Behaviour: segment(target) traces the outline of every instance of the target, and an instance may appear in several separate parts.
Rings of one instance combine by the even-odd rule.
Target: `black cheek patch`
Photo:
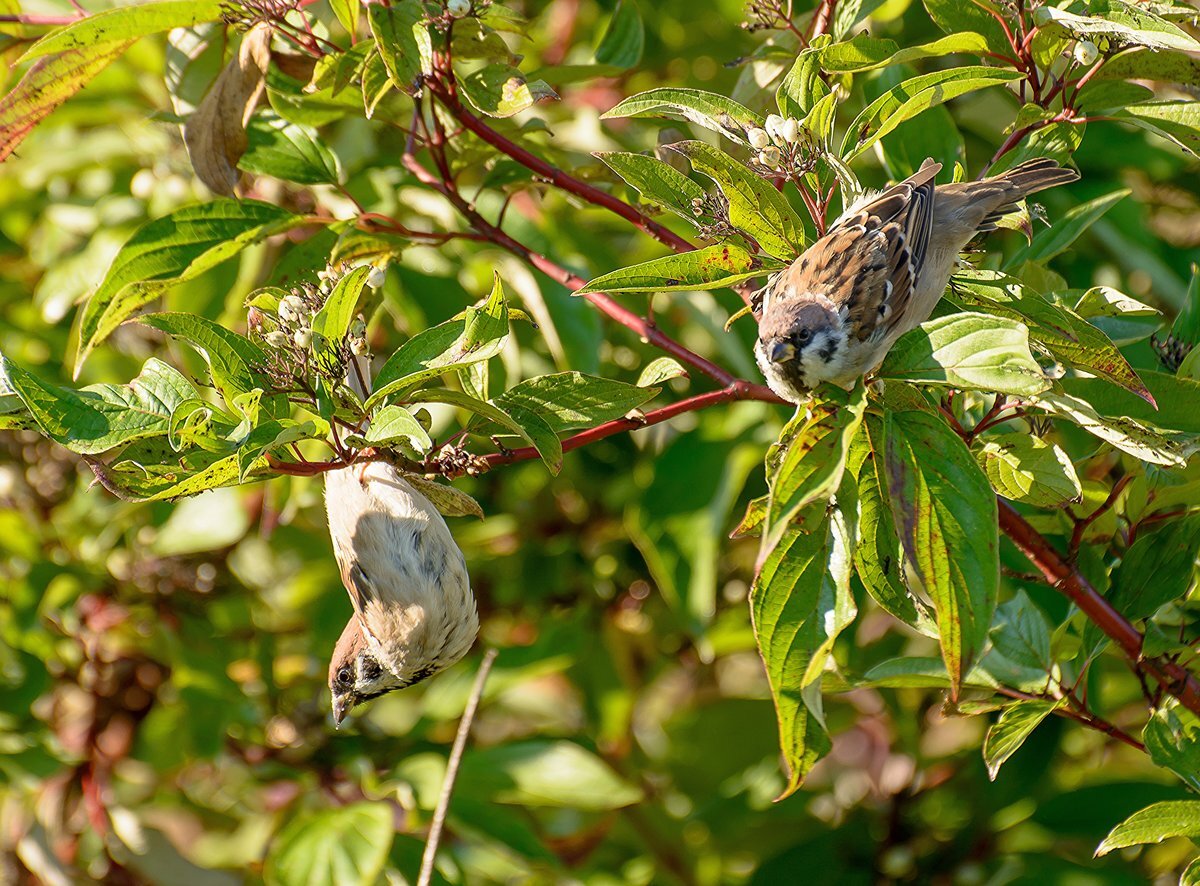
[[[837,350],[837,343],[834,341],[830,341],[826,346],[821,349],[818,353],[824,363],[828,363],[832,360]]]

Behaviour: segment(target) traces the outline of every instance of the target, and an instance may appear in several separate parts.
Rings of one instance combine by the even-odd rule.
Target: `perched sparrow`
[[[470,650],[480,626],[464,558],[440,513],[389,464],[375,461],[326,473],[326,500],[330,533],[343,581],[355,611],[338,641],[330,663],[329,680],[335,724],[339,724],[354,706],[390,691],[412,685],[456,663]],[[357,358],[364,379],[366,358]]]
[[[823,380],[849,388],[859,377],[878,367],[897,337],[929,318],[947,285],[959,253],[978,232],[994,230],[997,220],[1030,194],[1078,179],[1078,174],[1049,159],[1033,159],[985,180],[935,186],[933,179],[942,166],[929,159],[916,174],[878,194],[868,193],[849,207],[830,229],[795,261],[772,278],[762,292],[761,317],[755,355],[772,391],[797,404]]]

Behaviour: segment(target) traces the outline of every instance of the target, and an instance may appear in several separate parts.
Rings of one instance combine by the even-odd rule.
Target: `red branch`
[[[488,222],[450,185],[423,167],[410,152],[403,156],[404,164],[418,180],[436,189],[449,199],[476,230],[574,292],[581,289],[586,281],[516,240],[498,227]],[[639,334],[644,340],[709,376],[723,386],[730,386],[738,380],[730,372],[688,349],[658,329],[655,324],[629,310],[604,293],[588,293],[583,296],[610,318]]]
[[[1102,596],[1007,502],[999,500],[999,524],[1005,533],[1042,573],[1048,583],[1066,596],[1122,650],[1129,659],[1135,672],[1149,676],[1191,712],[1200,715],[1200,681],[1177,663],[1142,656],[1143,635]]]
[[[505,137],[465,108],[454,93],[443,82],[432,78],[428,83],[429,90],[466,129],[559,188],[580,197],[588,202],[609,210],[661,242],[680,252],[693,251],[696,247],[663,225],[650,219],[634,207],[611,195],[568,174]]]

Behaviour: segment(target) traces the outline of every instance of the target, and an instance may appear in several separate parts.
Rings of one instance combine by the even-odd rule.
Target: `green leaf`
[[[203,22],[220,20],[225,10],[225,4],[216,0],[168,0],[99,11],[52,31],[41,38],[26,50],[19,61],[23,62],[35,57],[72,51],[85,52],[92,50],[111,51],[109,44],[136,40],[141,37],[178,28],[187,28]]]
[[[720,188],[728,203],[729,220],[732,225],[753,238],[764,251],[779,259],[790,261],[803,251],[805,243],[803,223],[783,195],[764,179],[723,151],[699,141],[684,141],[665,146],[687,157],[696,171],[712,179]]]
[[[988,41],[982,34],[970,32],[953,33],[934,41],[901,49],[895,41],[861,34],[848,41],[832,44],[819,53],[820,67],[829,72],[859,72],[957,53],[981,55],[988,51]]]
[[[1200,514],[1193,514],[1169,521],[1153,531],[1140,534],[1126,552],[1112,577],[1113,588],[1108,597],[1113,607],[1132,621],[1152,616],[1163,604],[1185,597],[1194,579],[1196,558],[1200,550]]]
[[[1159,101],[1130,106],[1113,114],[1113,118],[1149,131],[1171,141],[1195,156],[1200,156],[1200,101]]]
[[[954,276],[948,295],[950,300],[965,308],[982,311],[1022,322],[1028,327],[1030,338],[1047,349],[1055,358],[1067,364],[1104,377],[1143,398],[1150,396],[1145,384],[1106,334],[1069,308],[1050,301],[1021,285],[1019,281],[995,271],[981,270]]]
[[[593,279],[574,293],[580,295],[595,292],[619,293],[626,292],[690,291],[723,288],[786,266],[784,262],[751,253],[731,241],[683,253],[669,255],[617,270]]]
[[[1048,391],[1031,399],[1031,405],[1069,420],[1090,433],[1141,460],[1160,465],[1181,465],[1186,461],[1183,447],[1135,420],[1106,409],[1103,415],[1087,400],[1087,386],[1078,383],[1094,381],[1107,387],[1101,402],[1112,392],[1125,395],[1128,399],[1150,408],[1142,401],[1100,380],[1078,379],[1063,385],[1065,392]]]
[[[1172,837],[1200,838],[1200,800],[1184,800],[1157,803],[1136,812],[1118,825],[1109,833],[1096,849],[1095,856],[1102,856],[1114,850],[1149,843],[1159,843]]]
[[[489,116],[501,118],[510,117],[545,99],[557,99],[558,95],[548,84],[541,80],[528,81],[518,69],[505,64],[490,64],[460,79],[459,83],[465,96],[476,109]]]
[[[694,201],[703,201],[706,195],[701,186],[668,164],[652,156],[623,152],[596,152],[595,156],[616,172],[624,181],[639,192],[644,199],[661,205],[693,224],[698,221],[694,209]]]
[[[60,104],[76,93],[130,46],[131,42],[98,44],[40,59],[31,66],[13,89],[0,99],[0,163],[8,158],[34,127]]]
[[[392,806],[384,801],[359,803],[295,816],[274,840],[268,853],[263,873],[267,886],[372,886],[383,871],[392,842],[394,827]]]
[[[267,465],[264,458],[246,467],[237,453],[219,458],[214,453],[203,453],[204,459],[190,458],[186,466],[159,464],[143,465],[133,461],[123,461],[108,467],[97,461],[88,461],[91,467],[101,479],[106,488],[125,499],[135,501],[172,501],[198,494],[211,489],[240,484],[249,475],[257,472]]]
[[[274,114],[267,113],[255,117],[247,127],[248,149],[238,162],[239,168],[248,172],[265,175],[300,184],[337,184],[341,179],[340,167],[336,156],[323,142],[315,129],[289,122]]]
[[[382,55],[376,52],[369,55],[364,65],[361,78],[364,113],[367,119],[372,119],[379,105],[395,86]]]
[[[975,451],[975,456],[997,494],[1010,500],[1040,507],[1062,507],[1071,502],[1079,501],[1082,494],[1080,482],[1069,456],[1057,446],[1025,432],[1016,432],[986,437]]]
[[[271,419],[255,426],[239,444],[236,453],[238,468],[237,482],[242,483],[262,465],[262,456],[271,451],[302,440],[324,438],[329,432],[329,424],[322,419],[299,422],[288,419],[279,420]]]
[[[1044,262],[1060,254],[1070,247],[1081,234],[1115,205],[1131,193],[1130,189],[1122,188],[1073,207],[1048,228],[1039,231],[1028,246],[1022,247],[1006,263],[1006,268],[1018,267],[1027,261]]]
[[[1049,6],[1040,7],[1034,11],[1033,20],[1036,25],[1052,34],[1088,39],[1096,43],[1107,43],[1108,47],[1142,46],[1154,49],[1169,49],[1200,52],[1200,43],[1180,28],[1148,11],[1117,0],[1091,0],[1084,16]]]
[[[560,442],[546,421],[534,411],[521,406],[500,408],[490,403],[461,392],[447,389],[415,391],[407,396],[410,402],[439,402],[463,408],[508,430],[536,449],[552,474],[558,474],[562,465],[562,450]]]
[[[664,356],[656,358],[644,367],[638,379],[637,386],[643,388],[658,386],[673,378],[688,377],[688,371],[674,358]]]
[[[357,0],[330,0],[330,5],[332,10],[345,31],[351,35],[357,34],[361,10],[361,3]]]
[[[997,505],[988,483],[962,440],[935,414],[911,411],[888,414],[885,426],[885,463],[890,503],[897,531],[911,569],[935,605],[942,655],[951,679],[951,692],[955,697],[971,664],[982,653],[998,600],[999,580]]]
[[[312,331],[331,342],[340,341],[348,334],[354,319],[359,299],[372,269],[368,266],[361,266],[342,276],[335,285],[323,306],[317,311],[312,320]]]
[[[757,644],[765,666],[777,715],[781,747],[787,771],[787,783],[778,800],[794,793],[817,761],[830,750],[831,744],[824,722],[819,679],[834,640],[857,614],[849,588],[849,567],[852,557],[850,531],[836,510],[826,519],[822,519],[808,533],[792,528],[767,556],[751,590],[751,613]]]
[[[185,401],[196,397],[196,391],[181,373],[155,358],[146,361],[139,375],[126,386],[98,385],[76,391],[54,385],[31,374],[0,354],[0,386],[16,394],[44,434],[74,452],[85,454],[101,453],[134,440],[168,434],[172,411]]]
[[[460,773],[461,783],[471,785],[474,793],[490,797],[494,803],[536,807],[559,807],[585,811],[603,811],[617,809],[640,802],[644,795],[640,788],[623,779],[596,755],[569,741],[536,740],[515,743],[467,752],[462,762]]]
[[[944,663],[941,659],[911,656],[886,660],[868,670],[858,685],[882,688],[945,688],[952,685]],[[998,685],[995,679],[980,667],[970,669],[961,684],[970,687],[993,689]]]
[[[664,87],[649,90],[624,99],[600,117],[603,119],[630,117],[667,117],[686,120],[723,135],[739,143],[745,144],[745,130],[763,126],[763,120],[759,115],[735,101],[719,94],[695,89]]]
[[[909,79],[891,89],[864,109],[848,128],[841,152],[843,161],[850,161],[903,123],[927,110],[959,96],[984,88],[1020,79],[1022,75],[1016,71],[978,66],[968,66],[930,73]]]
[[[641,15],[634,0],[619,0],[595,54],[595,59],[597,63],[623,69],[634,67],[641,61],[645,44],[645,33]]]
[[[880,466],[884,456],[884,432],[882,419],[868,413],[851,443],[847,461],[847,470],[855,479],[857,498],[857,537],[855,549],[855,569],[864,586],[875,601],[887,612],[910,626],[916,626],[926,615],[918,609],[903,580],[903,556],[889,504],[885,478],[881,474]]]
[[[406,442],[414,452],[422,456],[432,448],[432,442],[426,430],[407,409],[396,405],[388,405],[377,411],[371,418],[371,424],[365,435],[365,440],[372,445],[385,446],[398,442]]]
[[[538,412],[557,433],[592,426],[622,417],[656,396],[659,389],[655,387],[636,386],[608,379],[570,371],[541,376],[521,382],[493,399],[494,403],[503,409],[519,406]]]
[[[411,475],[405,475],[405,479],[418,492],[430,501],[443,516],[473,516],[483,519],[485,515],[477,501],[469,495],[454,487]]]
[[[400,0],[389,7],[374,3],[367,7],[369,25],[390,78],[402,90],[412,97],[420,91],[424,77],[432,72],[432,42],[428,29],[423,7],[419,0]]]
[[[1119,291],[1107,286],[1094,286],[1080,294],[1074,306],[1075,312],[1099,329],[1118,345],[1130,344],[1144,339],[1161,327],[1163,321],[1161,312]],[[1069,291],[1061,295],[1069,298],[1076,291]]]
[[[491,294],[484,306],[468,308],[462,316],[422,331],[410,339],[388,359],[376,375],[374,392],[367,399],[365,406],[368,410],[389,397],[394,399],[450,371],[461,369],[491,358],[501,351],[508,337],[508,309],[501,280],[495,275]]]
[[[799,408],[768,452],[766,459],[769,500],[767,519],[763,532],[760,557],[764,556],[779,542],[795,517],[813,503],[828,500],[840,485],[851,442],[862,420],[866,404],[866,389],[861,380],[850,393],[829,385],[821,393],[823,398]]]
[[[996,11],[995,4],[988,0],[977,2],[962,2],[962,0],[924,0],[925,8],[936,25],[949,35],[954,35],[973,32],[983,36],[990,51],[998,54],[1011,55],[1012,49],[1001,26],[988,10]]]
[[[146,315],[138,318],[138,322],[159,330],[183,341],[196,349],[208,363],[214,385],[231,404],[235,396],[252,392],[262,381],[256,368],[266,363],[265,355],[256,344],[208,319],[196,315],[179,312],[166,312]]]
[[[229,259],[250,245],[303,224],[305,219],[270,204],[252,200],[217,199],[208,203],[187,207],[143,225],[118,252],[100,286],[87,302],[80,321],[79,352],[74,369],[77,375],[89,352],[139,308],[176,284],[191,279]]]
[[[1172,376],[1167,372],[1143,372],[1144,379],[1157,407],[1101,379],[1083,378],[1066,378],[1059,383],[1068,394],[1084,399],[1105,415],[1127,417],[1148,425],[1193,435],[1200,434],[1200,412],[1194,407],[1200,394],[1200,381]]]
[[[1200,83],[1200,60],[1183,52],[1131,48],[1108,59],[1094,76],[1093,80],[1145,80],[1194,85]]]
[[[829,93],[829,88],[821,78],[821,63],[825,50],[810,47],[799,54],[792,66],[782,80],[776,92],[776,101],[780,114],[786,118],[804,119],[817,103]]]
[[[1045,391],[1050,385],[1029,350],[1029,331],[1023,324],[998,317],[965,312],[927,321],[899,338],[888,354],[878,374],[882,378],[943,385],[960,389],[978,389],[1025,396]]]
[[[1037,672],[1043,686],[1054,665],[1051,655],[1051,644],[1050,627],[1044,614],[1023,591],[1018,590],[1014,597],[998,608],[995,623],[990,633],[994,654],[998,653],[1013,664]]]
[[[1006,707],[995,724],[989,728],[984,744],[983,754],[990,780],[995,780],[1001,767],[1020,747],[1037,726],[1059,706],[1060,702],[1049,700],[1026,700],[1017,702]]]
[[[1154,763],[1173,772],[1193,790],[1200,790],[1200,720],[1193,713],[1175,703],[1169,703],[1157,709],[1144,728],[1142,736],[1147,752]]]

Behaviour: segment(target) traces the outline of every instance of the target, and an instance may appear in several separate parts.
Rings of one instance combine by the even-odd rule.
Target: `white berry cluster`
[[[747,143],[757,152],[753,159],[760,166],[769,171],[792,170],[801,151],[808,141],[808,131],[802,127],[799,120],[790,117],[786,118],[776,114],[767,115],[764,128],[752,127],[746,130]]]

